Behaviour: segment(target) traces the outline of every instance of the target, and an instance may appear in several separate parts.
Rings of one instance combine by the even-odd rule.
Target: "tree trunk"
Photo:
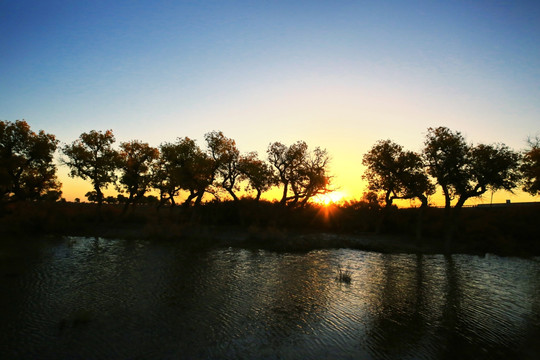
[[[174,199],[174,191],[173,193],[169,192],[168,195],[169,195],[169,199],[171,203],[171,208],[174,208],[176,204],[176,203]]]
[[[96,186],[94,188],[96,192],[97,201],[98,207],[102,207],[101,206],[103,202],[103,197],[104,197],[102,192],[100,188]]]
[[[197,193],[195,192],[190,192],[190,194],[183,203],[182,206],[185,207],[189,207],[191,203],[191,202],[197,195]]]
[[[134,194],[132,193],[130,193],[128,198],[123,208],[122,215],[124,215],[126,214],[129,207],[129,205],[133,203]]]
[[[226,189],[228,192],[232,197],[235,202],[237,202],[239,200],[237,196],[231,188],[226,188]]]
[[[196,207],[200,205],[201,204],[204,193],[204,191],[199,191],[195,201],[195,204],[194,204]]]
[[[283,205],[285,205],[287,200],[288,186],[288,182],[284,182],[284,185],[282,199],[280,200],[280,204]]]
[[[388,193],[385,197],[385,207],[381,210],[381,215],[376,225],[375,234],[380,234],[385,221],[388,213],[391,207],[393,202],[393,198]]]
[[[103,194],[99,186],[94,186],[95,192],[96,190],[97,200],[97,212],[98,222],[101,222],[102,218],[102,212]]]

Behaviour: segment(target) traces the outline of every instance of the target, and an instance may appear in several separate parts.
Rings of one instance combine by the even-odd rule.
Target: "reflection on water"
[[[193,252],[181,250],[172,244],[156,244],[148,242],[79,238],[74,238],[22,252],[11,249],[0,251],[0,351],[4,358],[283,358],[377,358],[399,359],[408,358],[540,358],[540,259],[527,260],[514,258],[428,255],[392,255],[350,250],[328,250],[299,254],[279,254],[263,251],[228,249]],[[353,278],[351,285],[335,281],[337,268],[351,270]]]

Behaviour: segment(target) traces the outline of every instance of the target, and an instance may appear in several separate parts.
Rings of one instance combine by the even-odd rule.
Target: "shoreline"
[[[38,241],[43,238],[94,237],[105,239],[144,240],[156,242],[173,243],[188,250],[202,250],[228,247],[252,250],[263,250],[277,252],[305,252],[324,249],[349,249],[394,254],[413,254],[436,255],[464,254],[482,256],[489,254],[508,257],[530,258],[540,256],[540,251],[531,252],[516,248],[494,248],[482,242],[472,242],[454,241],[449,251],[445,251],[444,240],[439,238],[426,238],[419,241],[408,236],[389,234],[316,232],[270,228],[263,229],[254,227],[245,228],[226,226],[185,226],[170,232],[163,228],[159,232],[150,231],[144,226],[121,226],[113,227],[104,225],[93,227],[92,231],[79,231],[72,233],[58,234],[2,234],[3,240],[17,238],[19,243],[22,238],[24,243],[30,239]]]
[[[538,206],[528,207],[481,209],[465,209],[454,241],[446,249],[444,238],[444,214],[442,209],[429,209],[423,222],[422,239],[418,241],[415,236],[416,209],[393,209],[386,220],[382,234],[375,233],[380,214],[374,209],[343,207],[322,208],[311,207],[296,209],[284,208],[274,203],[255,203],[251,202],[206,204],[198,208],[179,208],[158,209],[146,206],[137,207],[125,215],[122,211],[123,207],[116,205],[103,206],[101,213],[93,204],[51,203],[36,203],[26,202],[9,204],[0,210],[0,241],[10,238],[34,238],[72,236],[130,239],[174,242],[185,248],[232,247],[287,252],[305,252],[318,249],[346,248],[389,253],[446,254],[466,254],[483,255],[488,253],[500,255],[525,257],[540,256],[540,224],[537,220],[540,210]]]
[[[215,246],[265,250],[279,252],[306,252],[323,249],[351,249],[396,254],[438,254],[442,255],[455,254],[463,254],[483,256],[487,254],[493,254],[501,256],[529,258],[531,257],[540,256],[540,252],[533,252],[521,251],[515,248],[511,249],[492,248],[481,243],[466,243],[455,241],[447,252],[443,238],[425,238],[419,241],[412,237],[400,235],[365,233],[358,234],[350,233],[312,232],[298,231],[253,231],[237,229],[227,229],[219,228],[192,233],[184,239],[188,242],[195,242],[200,241]]]

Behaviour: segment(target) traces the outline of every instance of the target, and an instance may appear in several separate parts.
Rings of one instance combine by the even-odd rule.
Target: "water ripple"
[[[536,340],[540,332],[540,264],[537,260],[491,257],[420,255],[409,254],[392,255],[350,250],[324,250],[301,254],[278,254],[269,252],[226,249],[188,253],[172,244],[75,237],[52,243],[31,254],[21,254],[3,258],[0,267],[0,290],[9,296],[0,297],[0,351],[6,358],[247,358],[272,359],[327,358],[428,359],[455,356],[466,358],[537,358],[540,354]],[[347,269],[353,277],[349,285],[335,280],[337,269]]]

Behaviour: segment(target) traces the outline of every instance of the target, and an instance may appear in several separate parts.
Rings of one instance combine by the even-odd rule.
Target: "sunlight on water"
[[[2,293],[10,295],[0,297],[0,352],[8,358],[262,358],[394,358],[537,358],[540,354],[537,340],[540,334],[540,261],[513,258],[400,254],[393,255],[351,250],[333,250],[315,251],[305,254],[281,254],[269,252],[226,249],[191,252],[180,249],[173,244],[82,238],[70,238],[23,252],[12,250],[0,252],[0,282]],[[335,281],[339,269],[351,271],[351,283]]]

